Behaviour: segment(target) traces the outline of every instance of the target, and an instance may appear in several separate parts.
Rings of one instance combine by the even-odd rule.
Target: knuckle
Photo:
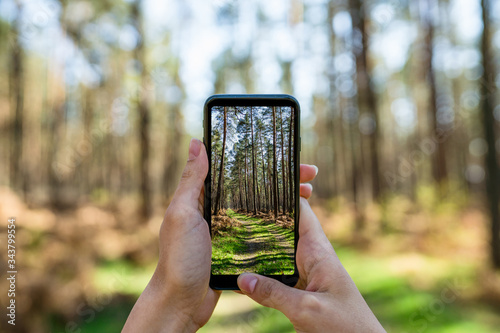
[[[271,281],[266,281],[262,284],[261,293],[262,297],[265,299],[271,299],[274,293],[274,287],[272,283],[269,282]]]
[[[181,178],[181,180],[185,180],[191,178],[194,174],[193,168],[190,167],[190,163],[192,163],[192,161],[188,161],[187,163],[188,163],[183,172]]]
[[[282,308],[287,302],[287,294],[279,284],[275,281],[271,280],[272,281],[267,281],[262,285],[261,294],[262,300],[263,298],[264,305],[269,306],[275,308]]]

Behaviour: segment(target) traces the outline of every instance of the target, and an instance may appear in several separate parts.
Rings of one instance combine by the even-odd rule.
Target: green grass
[[[500,310],[475,297],[478,295],[477,263],[466,260],[459,262],[413,253],[395,253],[383,256],[372,252],[365,252],[345,246],[334,244],[337,254],[371,308],[388,332],[419,332],[423,333],[452,332],[476,332],[483,333],[497,332],[500,325]],[[40,331],[61,332],[69,331],[90,332],[119,332],[137,298],[145,287],[153,273],[156,262],[141,268],[126,260],[99,262],[91,282],[96,290],[95,297],[82,301],[80,311],[66,318],[54,315],[46,317],[45,325]],[[199,332],[254,332],[258,333],[283,332],[294,332],[293,327],[285,316],[276,310],[262,307],[245,296],[230,292],[224,292],[211,319]],[[220,253],[244,251],[234,236],[217,237],[221,245]],[[260,225],[258,219],[248,217],[249,221],[259,224],[256,230],[262,236],[271,230],[275,230],[292,241],[294,237],[284,229],[275,225]],[[272,266],[278,267],[280,263],[272,263],[263,256],[263,261]]]
[[[482,333],[497,332],[500,325],[500,317],[497,309],[468,297],[478,286],[475,276],[476,266],[468,262],[460,263],[419,255],[414,258],[406,253],[384,257],[336,245],[336,252],[368,303],[388,332],[420,332],[425,333],[450,332],[477,332]],[[59,317],[48,318],[50,332],[65,332],[67,324],[73,321],[77,325],[74,331],[87,332],[119,332],[139,294],[144,288],[154,269],[154,265],[138,267],[127,261],[102,262],[98,267],[94,279],[97,295],[109,295],[109,298],[89,299],[81,310],[86,314],[81,316],[77,314],[70,320]],[[230,292],[224,292],[211,319],[199,332],[254,332],[259,333],[282,332],[294,332],[293,327],[285,316],[276,310],[262,307],[245,296]],[[454,288],[457,298],[449,302],[449,287]],[[402,264],[414,269],[406,273],[402,268]],[[94,317],[89,316],[89,310],[93,311]]]
[[[139,267],[128,261],[124,260],[118,260],[116,261],[106,261],[100,262],[94,274],[92,283],[96,291],[95,295],[78,304],[79,308],[77,308],[70,318],[64,318],[57,316],[52,316],[47,319],[50,332],[79,332],[83,333],[88,332],[120,332],[130,312],[138,297],[143,291],[150,279],[155,269],[156,263],[152,263],[144,267]]]
[[[397,257],[375,257],[346,248],[340,248],[337,252],[347,270],[355,282],[373,311],[388,331],[401,332],[497,332],[500,319],[493,309],[479,306],[472,301],[465,301],[468,292],[475,282],[473,265],[465,263],[450,263],[449,261],[426,257],[420,255],[416,257],[409,256],[406,263]],[[398,265],[407,264],[411,267],[413,260],[415,267],[406,273]],[[490,319],[486,321],[480,320],[480,315]]]
[[[251,234],[245,226],[235,227],[228,231],[223,231],[218,235],[212,239],[212,272],[215,274],[239,274],[245,271],[257,272],[261,274],[293,274],[294,268],[293,261],[288,254],[282,252],[282,247],[276,239],[274,234],[279,234],[284,236],[289,245],[293,248],[294,236],[293,231],[279,227],[273,223],[265,223],[261,219],[237,213],[229,209],[227,215],[235,219],[246,222],[246,226],[252,228]],[[262,243],[262,249],[254,253],[255,259],[252,266],[247,260],[241,258],[245,256],[250,250],[244,242],[250,238]]]
[[[377,257],[372,254],[337,246],[336,252],[371,308],[388,332],[413,332],[426,333],[449,332],[497,332],[500,325],[500,317],[497,309],[468,299],[468,295],[476,282],[474,272],[475,268],[472,264],[451,262],[429,257],[418,257],[422,260],[415,264],[415,272],[404,273],[399,265],[401,258],[395,257]],[[262,307],[243,296],[224,292],[211,320],[200,332],[240,331],[261,333],[274,332],[294,332],[293,327],[285,316],[275,310]],[[406,263],[411,267],[411,255]],[[242,307],[240,311],[230,309]]]
[[[94,276],[94,285],[100,290],[104,290],[109,293],[115,293],[134,295],[139,295],[144,289],[152,276],[156,266],[156,262],[145,267],[137,267],[130,262],[125,260],[119,260],[117,261],[105,261],[100,263],[99,267]]]
[[[257,222],[262,220],[261,219],[234,212],[232,209],[228,209],[226,212],[226,213],[229,217],[244,221],[253,221]]]
[[[245,236],[247,232],[244,227],[234,227],[231,232],[221,231],[222,235],[212,238],[212,272],[215,274],[235,274],[238,267],[233,259],[236,254],[245,253],[247,249],[244,243],[242,243],[240,239]]]
[[[136,297],[126,296],[114,296],[104,303],[81,303],[79,310],[80,312],[75,315],[73,319],[64,319],[60,317],[52,316],[49,321],[49,332],[53,333],[66,332],[95,333],[119,332],[121,331],[132,308],[136,301]]]

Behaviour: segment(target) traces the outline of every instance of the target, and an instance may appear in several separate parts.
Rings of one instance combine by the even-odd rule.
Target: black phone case
[[[225,94],[220,95],[212,95],[206,101],[204,107],[204,136],[203,141],[206,146],[209,164],[208,174],[205,180],[204,201],[204,217],[208,224],[210,229],[210,235],[212,230],[211,223],[211,173],[211,117],[210,110],[213,105],[241,106],[252,105],[261,106],[265,105],[288,106],[294,106],[294,164],[295,184],[294,188],[295,194],[295,215],[294,236],[295,240],[294,249],[294,263],[295,267],[293,275],[264,275],[277,280],[289,286],[295,286],[299,279],[298,270],[296,264],[296,253],[299,236],[298,232],[299,228],[299,219],[300,213],[299,209],[300,157],[301,144],[300,133],[300,106],[297,100],[293,96],[285,94],[237,94],[233,95]],[[210,283],[210,288],[218,290],[239,290],[237,283],[237,279],[238,275],[213,275],[211,272]]]

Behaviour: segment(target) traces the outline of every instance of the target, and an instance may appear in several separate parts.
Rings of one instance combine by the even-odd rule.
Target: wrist
[[[200,327],[193,319],[193,315],[189,308],[184,308],[182,305],[182,300],[178,300],[178,292],[167,287],[168,285],[163,278],[159,279],[156,272],[143,293],[145,298],[149,299],[151,303],[154,307],[150,307],[150,309],[155,309],[155,316],[161,319],[163,323],[162,328],[169,332],[196,332]]]
[[[176,301],[166,289],[164,284],[157,283],[158,281],[153,277],[139,298],[131,312],[122,332],[184,332],[188,333],[197,331],[200,327],[193,320],[191,315],[187,312],[179,309]]]

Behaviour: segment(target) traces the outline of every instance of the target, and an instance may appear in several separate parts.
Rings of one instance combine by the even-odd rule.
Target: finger
[[[299,243],[300,239],[307,235],[314,239],[320,242],[330,245],[330,243],[327,238],[318,219],[312,210],[307,200],[303,198],[300,198],[300,215],[299,222]]]
[[[264,306],[276,309],[282,312],[285,316],[290,317],[291,313],[295,310],[302,291],[285,285],[277,280],[251,273],[243,273],[238,277],[237,282],[239,287],[243,293],[251,298],[258,303]]]
[[[182,176],[177,189],[174,195],[173,201],[178,200],[184,204],[197,209],[198,207],[200,194],[202,190],[208,170],[208,160],[205,147],[203,143],[200,140],[193,138],[190,143],[189,148],[189,158],[184,169]]]
[[[308,201],[304,198],[300,198],[299,239],[297,249],[297,265],[301,278],[307,277],[308,278],[296,287],[310,291],[319,290],[325,283],[325,279],[330,280],[335,277],[330,272],[343,272],[342,267],[329,240],[326,236],[319,221],[312,210]]]
[[[300,167],[300,183],[303,183],[311,181],[315,178],[318,172],[318,168],[314,165],[301,164]]]
[[[300,196],[305,198],[308,199],[310,198],[312,194],[313,186],[310,184],[300,184]]]

